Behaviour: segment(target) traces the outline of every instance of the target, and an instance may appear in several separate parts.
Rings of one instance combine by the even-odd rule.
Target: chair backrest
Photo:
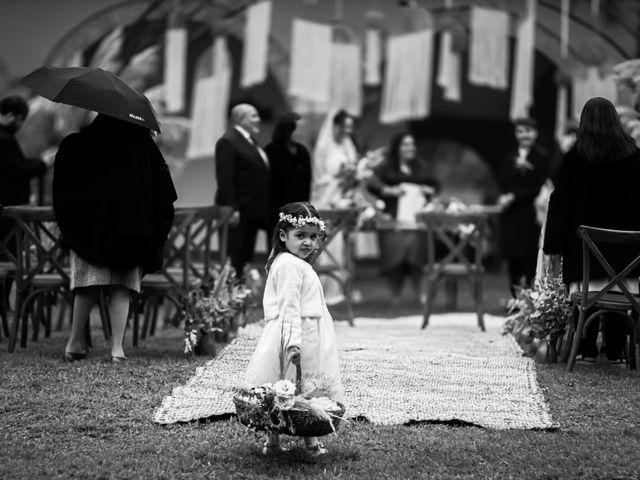
[[[461,264],[469,270],[482,268],[482,249],[488,226],[489,214],[480,212],[458,213],[451,213],[440,211],[431,211],[429,212],[421,212],[416,215],[416,220],[426,228],[428,245],[428,267],[433,270],[442,270],[445,265],[453,263]],[[442,259],[436,259],[436,239],[447,248],[447,252]],[[469,260],[468,254],[469,248],[473,249],[473,262]]]
[[[12,206],[4,208],[4,214],[15,222],[13,232],[9,234],[15,236],[18,246],[14,259],[17,269],[17,281],[19,287],[29,284],[36,275],[54,273],[60,275],[65,282],[69,284],[69,276],[67,272],[68,260],[67,252],[62,248],[60,231],[57,225],[54,212],[52,207]]]
[[[587,299],[588,295],[583,295],[583,308],[589,308],[614,287],[618,287],[639,315],[640,313],[640,302],[627,288],[625,281],[640,264],[640,248],[638,248],[638,255],[632,259],[620,270],[616,271],[602,253],[597,244],[632,245],[640,247],[640,231],[634,231],[612,230],[582,225],[577,228],[577,234],[582,240],[583,269],[582,286],[583,291],[588,291],[589,287],[591,258],[592,254],[608,275],[608,282],[597,294]]]
[[[319,216],[324,220],[326,227],[324,234],[324,238],[320,245],[319,250],[316,255],[324,252],[325,258],[324,264],[343,268],[350,265],[352,258],[352,246],[351,241],[356,226],[359,213],[358,209],[334,209],[332,210],[318,210]],[[344,240],[344,247],[341,252],[343,258],[334,258],[333,253],[326,247],[340,235]]]
[[[191,244],[192,233],[196,216],[196,207],[179,207],[175,209],[174,220],[165,245],[164,258],[162,267],[157,273],[162,275],[173,285],[171,286],[182,294],[186,294],[189,287],[189,275],[191,264],[192,242]],[[180,277],[178,280],[172,272],[172,269],[180,269]]]
[[[202,261],[202,269],[197,268],[194,262],[191,266],[192,273],[203,278],[211,277],[212,271],[211,244],[216,238],[216,233],[219,233],[218,240],[219,262],[221,266],[227,261],[227,241],[229,222],[233,213],[232,207],[226,206],[211,205],[196,207],[194,210],[195,215],[193,229],[191,233],[191,239],[192,260],[198,259]]]

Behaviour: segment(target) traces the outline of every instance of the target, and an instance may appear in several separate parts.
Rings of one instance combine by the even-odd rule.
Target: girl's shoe
[[[318,457],[322,455],[328,454],[328,450],[320,443],[314,444],[316,445],[306,447],[306,451],[313,457]]]
[[[278,455],[288,451],[288,449],[284,447],[280,444],[276,444],[270,445],[266,443],[265,443],[262,450],[263,455],[270,456],[274,455]]]

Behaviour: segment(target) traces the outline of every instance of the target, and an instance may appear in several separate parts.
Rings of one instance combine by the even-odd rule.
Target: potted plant
[[[185,322],[185,328],[184,349],[186,354],[202,354],[215,355],[217,351],[216,343],[226,342],[235,337],[235,333],[241,324],[247,303],[253,291],[238,280],[232,267],[227,263],[222,269],[214,270],[212,277],[190,292],[184,302],[184,308],[181,315]]]
[[[559,345],[568,329],[570,320],[571,305],[566,287],[558,277],[547,277],[536,284],[534,288],[519,288],[515,299],[511,300],[509,304],[509,315],[504,326],[504,332],[513,334],[517,341],[521,346],[526,354],[531,355],[538,361],[545,363],[557,363],[557,353]]]

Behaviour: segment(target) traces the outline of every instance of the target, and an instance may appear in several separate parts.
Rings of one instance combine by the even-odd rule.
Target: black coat
[[[256,146],[251,144],[236,128],[232,128],[217,141],[215,149],[215,168],[217,181],[216,204],[226,206],[230,206],[239,211],[242,217],[258,220],[267,220],[272,211],[270,200],[270,170],[265,163]]]
[[[500,217],[500,242],[502,255],[507,258],[535,258],[537,254],[540,231],[540,226],[536,220],[534,201],[546,179],[549,171],[549,158],[545,152],[535,146],[528,153],[527,160],[533,168],[518,168],[516,164],[517,150],[509,152],[503,159],[498,176],[499,184],[502,193],[512,192],[515,197],[513,202],[505,208]]]
[[[572,148],[565,156],[562,162],[556,186],[550,197],[545,233],[544,252],[548,254],[563,254],[563,278],[566,283],[582,280],[582,244],[576,233],[578,226],[583,225],[612,229],[640,231],[640,150],[624,158],[601,164],[589,163]],[[618,272],[639,254],[637,247],[599,245],[600,250]],[[601,279],[609,277],[593,257],[590,268],[590,279]],[[640,267],[634,271],[635,276],[640,276]]]
[[[22,150],[14,135],[5,128],[4,126],[0,125],[0,204],[7,205],[15,205],[28,204],[30,195],[30,182],[31,178],[45,174],[47,168],[45,163],[40,158],[29,159],[25,158]]]
[[[296,152],[292,153],[287,147],[285,143],[279,142],[271,142],[265,148],[271,167],[271,198],[275,210],[287,203],[294,202],[308,202],[310,198],[311,184],[311,161],[309,152],[304,145],[294,142]]]
[[[141,266],[146,274],[158,269],[162,266],[164,244],[172,225],[174,213],[173,204],[177,197],[168,167],[147,129],[99,115],[94,122],[81,132],[68,135],[62,142],[55,158],[53,184],[53,206],[63,239],[67,246],[87,261],[95,265],[122,269]]]

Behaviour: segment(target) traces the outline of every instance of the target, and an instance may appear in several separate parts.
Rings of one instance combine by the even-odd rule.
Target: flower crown
[[[305,226],[308,224],[316,224],[319,228],[321,232],[325,232],[326,228],[325,222],[319,218],[315,217],[307,216],[301,216],[295,217],[290,214],[285,214],[281,212],[279,215],[279,221],[288,223],[294,226],[294,228],[300,228]]]

